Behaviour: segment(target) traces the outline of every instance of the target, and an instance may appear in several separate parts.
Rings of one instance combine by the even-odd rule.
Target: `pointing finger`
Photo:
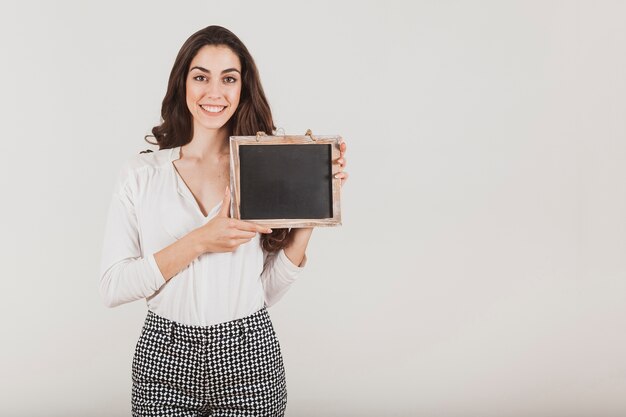
[[[260,233],[271,233],[272,229],[249,222],[238,220],[236,224],[236,226],[239,230],[255,232]]]

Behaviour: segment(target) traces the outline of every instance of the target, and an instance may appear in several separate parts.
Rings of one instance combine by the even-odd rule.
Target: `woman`
[[[160,150],[131,157],[120,173],[111,203],[104,237],[100,289],[105,304],[110,307],[143,298],[147,299],[148,313],[135,352],[132,369],[132,411],[134,416],[226,415],[231,416],[283,416],[286,404],[285,376],[280,348],[266,309],[284,294],[306,263],[305,251],[312,232],[311,228],[273,230],[229,217],[229,136],[274,132],[275,127],[254,61],[243,43],[230,31],[218,26],[210,26],[192,35],[183,45],[174,63],[162,107],[162,123],[152,129]],[[341,158],[334,163],[335,176],[345,181],[345,144],[341,144]]]

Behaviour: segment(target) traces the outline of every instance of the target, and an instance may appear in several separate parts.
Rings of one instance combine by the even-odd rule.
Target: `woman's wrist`
[[[203,239],[202,235],[199,231],[199,229],[195,229],[182,238],[189,240],[190,247],[192,247],[194,251],[195,256],[197,257],[206,252],[210,250],[207,245],[206,239]]]

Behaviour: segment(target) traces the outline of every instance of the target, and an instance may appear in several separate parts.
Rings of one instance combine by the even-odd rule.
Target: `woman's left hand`
[[[345,155],[347,147],[345,142],[341,141],[339,147],[340,145],[340,157],[335,161],[334,161],[333,165],[334,178],[340,178],[342,187],[349,177],[348,173],[344,171],[346,164],[346,160]]]

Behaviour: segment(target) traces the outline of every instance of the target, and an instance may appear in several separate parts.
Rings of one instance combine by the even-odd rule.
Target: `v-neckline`
[[[180,159],[180,155],[181,147],[179,146],[174,148],[171,154],[170,162],[176,181],[178,191],[186,198],[192,201],[197,213],[206,221],[213,217],[213,214],[222,206],[222,201],[220,201],[208,211],[206,215],[202,212],[200,204],[195,196],[179,172],[174,163],[174,161]]]

